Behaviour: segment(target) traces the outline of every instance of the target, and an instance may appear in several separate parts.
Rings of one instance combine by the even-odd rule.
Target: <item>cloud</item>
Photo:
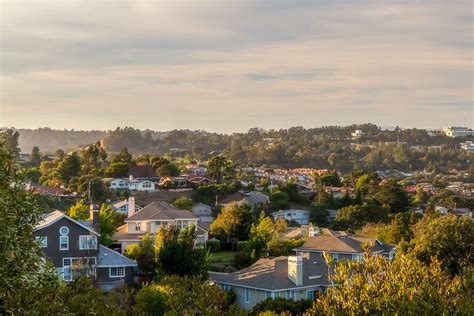
[[[27,1],[3,1],[1,13],[1,30],[0,125],[90,128],[111,128],[122,125],[159,129],[190,128],[224,131],[245,130],[253,126],[276,128],[294,125],[310,126],[372,121],[380,124],[425,127],[461,124],[464,118],[473,116],[472,98],[471,37],[472,26],[471,3],[467,1],[441,2],[315,1],[230,2],[80,1]]]

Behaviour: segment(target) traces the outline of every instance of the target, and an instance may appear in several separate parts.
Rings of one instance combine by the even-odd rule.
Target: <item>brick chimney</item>
[[[302,256],[289,256],[288,259],[288,278],[297,286],[302,286],[303,284],[303,260]]]
[[[129,197],[127,203],[128,201],[128,217],[132,217],[130,216],[134,215],[135,211],[135,198],[133,197]]]
[[[100,233],[100,211],[99,206],[95,204],[91,204],[90,207],[90,220],[91,228],[98,233]]]

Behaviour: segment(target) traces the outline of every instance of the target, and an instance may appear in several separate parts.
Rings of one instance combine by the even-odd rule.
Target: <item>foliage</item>
[[[388,222],[388,211],[386,208],[374,205],[354,205],[345,207],[338,210],[336,217],[334,221],[334,227],[338,229],[346,229],[350,228],[354,230],[359,229],[367,223],[371,223]]]
[[[411,212],[406,212],[404,213],[398,213],[394,215],[392,219],[389,233],[387,237],[387,242],[394,244],[398,244],[402,240],[409,242],[413,236],[413,233],[411,229],[411,225],[415,223],[416,219],[415,214]]]
[[[399,212],[404,211],[408,208],[409,204],[409,199],[406,193],[400,185],[394,179],[390,179],[380,186],[379,191],[376,195],[377,199],[380,204],[389,206],[392,213],[393,212]]]
[[[69,208],[68,212],[67,212],[70,217],[77,220],[88,220],[90,217],[90,209],[88,205],[86,203],[84,199],[82,199],[74,205]]]
[[[41,161],[41,157],[40,150],[38,146],[33,146],[30,157],[30,162],[31,166],[38,167]]]
[[[312,300],[304,299],[296,301],[291,299],[279,298],[271,299],[273,298],[269,298],[255,305],[251,310],[250,315],[260,315],[265,312],[270,311],[274,314],[288,313],[291,315],[301,315],[312,307]]]
[[[321,183],[326,186],[331,186],[338,187],[342,185],[341,181],[339,177],[336,173],[329,173],[322,175],[320,178]]]
[[[12,158],[17,158],[20,152],[19,144],[18,140],[20,134],[16,131],[12,129],[3,129],[1,130],[0,131],[0,146],[9,153],[14,157]]]
[[[379,223],[367,223],[367,224],[363,226],[360,230],[357,231],[357,235],[377,239],[386,242],[388,242],[388,237],[391,228],[389,224]]]
[[[178,166],[174,163],[170,162],[166,164],[163,164],[156,169],[156,174],[161,177],[172,176],[179,176],[180,174],[180,170]]]
[[[39,245],[33,239],[33,230],[35,226],[41,219],[41,212],[36,203],[34,195],[25,190],[24,179],[13,159],[12,155],[4,147],[0,147],[0,215],[2,222],[0,233],[0,312],[19,314],[41,313],[43,314],[58,313],[60,307],[55,302],[60,285],[54,268],[41,258]]]
[[[414,226],[414,237],[411,243],[412,248],[412,253],[423,262],[429,263],[436,259],[440,261],[443,268],[452,275],[459,274],[463,267],[474,266],[474,220],[466,216],[457,216],[451,214],[433,219],[426,217]]]
[[[186,276],[182,277],[174,275],[165,278],[158,283],[145,286],[137,293],[137,303],[134,312],[149,315],[160,315],[164,312],[168,314],[177,315],[217,315],[222,314],[229,310],[234,302],[235,296],[228,292],[222,290],[216,285],[210,284],[198,278]]]
[[[161,273],[166,275],[193,276],[200,277],[204,279],[207,278],[208,254],[204,248],[195,246],[195,226],[187,227],[180,231],[176,226],[171,226],[167,228],[161,227],[156,236],[155,247],[157,264]]]
[[[190,198],[185,196],[181,196],[174,200],[171,204],[177,208],[179,209],[186,210],[191,210],[194,204],[193,200]]]
[[[213,180],[217,181],[218,184],[231,182],[235,179],[236,173],[235,166],[232,161],[222,156],[213,156],[208,162],[208,166],[207,173]]]
[[[295,239],[284,240],[278,239],[274,239],[268,242],[267,246],[269,253],[270,256],[287,256],[293,253],[293,249],[299,247],[303,245],[306,239],[307,238],[297,238]]]
[[[128,175],[129,167],[129,163],[123,162],[116,162],[112,163],[106,168],[104,173],[107,177],[111,177],[116,178],[125,177]]]
[[[72,178],[79,175],[79,174],[81,167],[81,161],[79,155],[76,153],[78,152],[74,152],[64,158],[59,164],[56,170],[60,179],[62,180],[63,184],[67,185],[71,179]]]
[[[139,274],[143,282],[149,282],[154,279],[157,273],[158,265],[156,259],[156,252],[154,244],[154,239],[147,233],[141,240],[139,244],[138,254],[136,255],[136,259],[139,271]]]
[[[232,239],[247,240],[250,232],[251,226],[254,220],[250,207],[244,203],[239,205],[235,204],[224,207],[216,219],[211,225],[211,234],[217,237],[221,240],[227,239]]]
[[[206,243],[206,247],[209,251],[210,253],[214,253],[220,251],[220,241],[218,240],[208,240]]]
[[[133,157],[132,156],[128,151],[127,147],[123,147],[120,152],[120,153],[115,156],[112,161],[112,163],[116,163],[120,162],[129,164],[129,166],[132,162]]]
[[[123,224],[123,220],[125,219],[126,215],[111,209],[110,205],[102,204],[100,210],[100,243],[106,246],[110,245],[115,241],[111,238],[115,233],[116,229]]]
[[[474,307],[472,301],[473,288],[472,278],[463,280],[459,278],[449,279],[443,274],[440,262],[435,260],[430,266],[425,266],[422,262],[404,255],[399,256],[392,262],[382,256],[374,256],[366,254],[363,262],[351,261],[345,261],[338,264],[333,274],[333,281],[338,284],[319,297],[311,310],[311,314],[361,314],[369,315],[378,314],[397,314],[401,315],[432,314],[440,315],[447,314],[472,314]]]
[[[127,245],[124,251],[124,255],[133,260],[137,260],[141,249],[140,244],[135,243]]]

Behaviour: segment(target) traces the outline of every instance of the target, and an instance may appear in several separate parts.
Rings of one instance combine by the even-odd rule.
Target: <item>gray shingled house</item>
[[[323,252],[328,252],[334,261],[343,260],[363,260],[364,249],[360,246],[365,243],[372,245],[371,250],[374,255],[382,255],[390,259],[395,257],[395,247],[374,239],[355,236],[342,235],[338,236],[325,236],[319,235],[308,237],[305,243],[301,247],[294,249],[296,256],[269,258],[262,258],[248,268],[232,273],[209,272],[211,280],[225,290],[231,290],[235,292],[238,306],[245,309],[250,309],[258,303],[268,298],[282,297],[295,300],[306,299],[314,299],[318,292],[322,292],[332,285],[328,277],[328,267],[323,256]]]
[[[98,286],[106,290],[110,290],[115,287],[124,284],[133,285],[134,277],[134,270],[137,264],[119,253],[99,244],[98,239],[100,237],[99,214],[99,209],[91,206],[91,221],[77,221],[60,211],[54,211],[44,216],[42,220],[35,228],[33,234],[34,238],[41,244],[43,252],[51,261],[57,269],[59,277],[66,282],[72,281],[79,273],[86,273],[94,278]]]

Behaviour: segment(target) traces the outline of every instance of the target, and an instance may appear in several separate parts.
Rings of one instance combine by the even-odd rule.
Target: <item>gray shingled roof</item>
[[[132,260],[131,260],[119,253],[102,245],[100,245],[100,249],[97,265],[99,267],[122,266],[137,266],[136,262]]]
[[[190,219],[198,219],[198,217],[191,212],[187,210],[181,210],[167,203],[158,201],[159,202],[154,202],[140,210],[130,217],[125,220],[125,222],[134,221],[160,220]]]
[[[265,257],[259,260],[251,266],[245,269],[231,273],[225,273],[209,272],[210,279],[217,283],[223,283],[243,286],[271,291],[299,288],[288,277],[288,257],[283,256],[270,259]],[[330,284],[327,275],[327,266],[324,259],[317,262],[303,257],[303,285],[299,287],[317,286],[319,285],[326,286]]]
[[[372,251],[377,252],[389,253],[395,246],[381,242],[375,239],[357,236],[342,235],[340,236],[332,236],[320,235],[318,236],[308,237],[305,243],[301,247],[294,249],[298,251],[325,251],[332,252],[355,253],[363,253],[364,251],[360,246],[365,243],[373,244]]]

